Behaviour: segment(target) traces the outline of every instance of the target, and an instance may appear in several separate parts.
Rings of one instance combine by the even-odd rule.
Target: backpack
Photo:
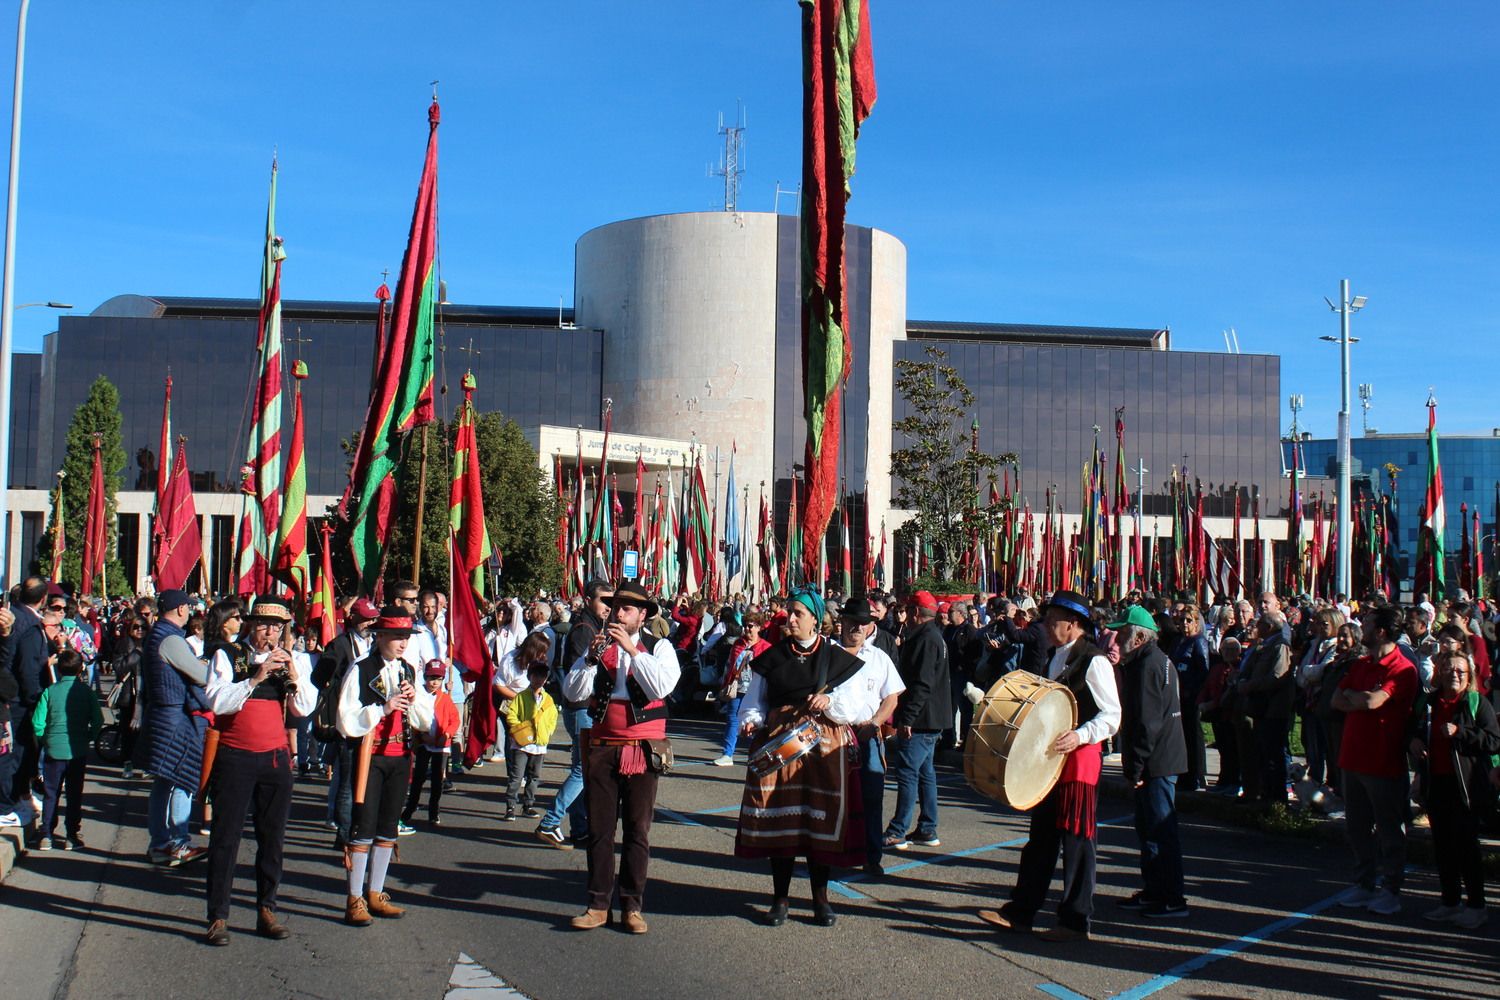
[[[341,670],[336,670],[336,662],[328,665],[329,681],[320,689],[312,717],[314,738],[320,742],[334,742],[344,738],[337,725],[339,697],[347,671],[354,663],[353,659]],[[325,652],[324,657],[330,660],[334,659]]]

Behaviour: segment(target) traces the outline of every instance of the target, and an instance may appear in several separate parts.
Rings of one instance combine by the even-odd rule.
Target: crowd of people
[[[327,780],[326,828],[348,877],[343,920],[353,927],[404,915],[385,887],[399,838],[442,825],[441,801],[470,768],[505,767],[504,821],[536,820],[535,836],[551,848],[589,852],[585,909],[571,924],[584,931],[612,922],[641,935],[657,783],[674,765],[667,724],[673,713],[719,711],[725,722],[715,766],[746,766],[734,854],[770,864],[769,925],[787,921],[796,859],[807,861],[814,925],[837,921],[827,890],[836,868],[879,879],[887,852],[941,847],[936,768],[965,744],[977,702],[1008,675],[1021,670],[1072,692],[1078,723],[1051,742],[1062,776],[1030,813],[1030,834],[1008,899],[977,916],[1003,932],[1032,931],[1062,857],[1062,895],[1046,941],[1087,939],[1094,910],[1098,789],[1105,764],[1116,760],[1134,797],[1142,886],[1118,904],[1157,921],[1189,917],[1176,806],[1179,791],[1229,796],[1259,810],[1304,809],[1343,817],[1353,858],[1351,886],[1340,902],[1382,915],[1400,912],[1411,827],[1430,824],[1442,898],[1424,917],[1473,931],[1487,919],[1480,834],[1492,822],[1500,774],[1499,686],[1490,683],[1500,609],[1466,596],[1399,606],[1382,599],[1208,601],[1137,594],[1101,602],[1070,591],[941,599],[930,593],[827,595],[806,586],[776,600],[711,603],[679,594],[667,605],[634,584],[594,580],[572,601],[507,599],[482,607],[494,679],[450,656],[445,594],[398,581],[383,608],[362,597],[340,603],[340,634],[326,647],[297,626],[294,606],[276,595],[208,600],[176,590],[134,600],[79,602],[55,583],[28,577],[0,613],[0,825],[27,826],[37,849],[82,849],[81,806],[89,751],[111,709],[124,778],[149,777],[146,863],[173,867],[205,860],[208,944],[227,945],[232,882],[246,814],[254,815],[257,934],[280,940],[290,933],[276,915],[284,836],[297,777]],[[555,789],[544,789],[542,764],[560,724],[571,740],[567,772]],[[470,736],[486,717],[497,724],[482,748]]]

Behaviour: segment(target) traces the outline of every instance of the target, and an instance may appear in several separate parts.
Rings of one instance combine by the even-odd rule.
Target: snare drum
[[[825,735],[822,727],[814,718],[806,718],[772,738],[748,758],[749,773],[757,777],[764,777],[813,752],[821,745]]]
[[[964,753],[965,776],[969,784],[981,794],[1019,810],[1030,810],[1049,794],[1061,774],[1066,756],[1050,749],[1056,738],[1076,726],[1077,704],[1072,692],[1065,686],[1024,671],[1015,671],[1002,677],[977,705]]]

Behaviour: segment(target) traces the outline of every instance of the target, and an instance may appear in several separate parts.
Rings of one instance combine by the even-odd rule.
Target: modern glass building
[[[1389,492],[1388,466],[1395,467],[1400,552],[1410,566],[1416,552],[1418,531],[1428,478],[1428,447],[1425,433],[1407,434],[1373,434],[1351,439],[1352,474],[1356,495]],[[1471,518],[1476,506],[1480,516],[1480,534],[1487,554],[1492,551],[1496,522],[1497,491],[1500,487],[1500,435],[1439,435],[1439,460],[1443,476],[1446,522],[1445,549],[1454,556],[1460,551],[1463,529],[1460,516],[1461,505],[1467,504]],[[1337,478],[1337,443],[1335,439],[1306,439],[1302,441],[1303,466],[1309,475]],[[1290,444],[1283,444],[1284,461],[1290,466]]]

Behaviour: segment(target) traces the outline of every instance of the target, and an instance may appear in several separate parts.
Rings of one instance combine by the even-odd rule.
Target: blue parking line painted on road
[[[1117,994],[1113,1000],[1141,1000],[1187,977],[1209,965],[1243,951],[1262,941],[1308,920],[1337,903],[1347,890],[1341,891],[1286,917],[1266,925],[1192,958],[1140,985]]]
[[[694,815],[717,815],[738,812],[741,808],[741,804],[738,803],[733,805],[697,811]]]
[[[682,825],[702,827],[705,825],[689,816],[663,806],[657,804],[655,810],[671,821]]]
[[[1089,1000],[1085,996],[1059,984],[1053,983],[1044,983],[1037,986],[1038,990],[1060,1000]]]

